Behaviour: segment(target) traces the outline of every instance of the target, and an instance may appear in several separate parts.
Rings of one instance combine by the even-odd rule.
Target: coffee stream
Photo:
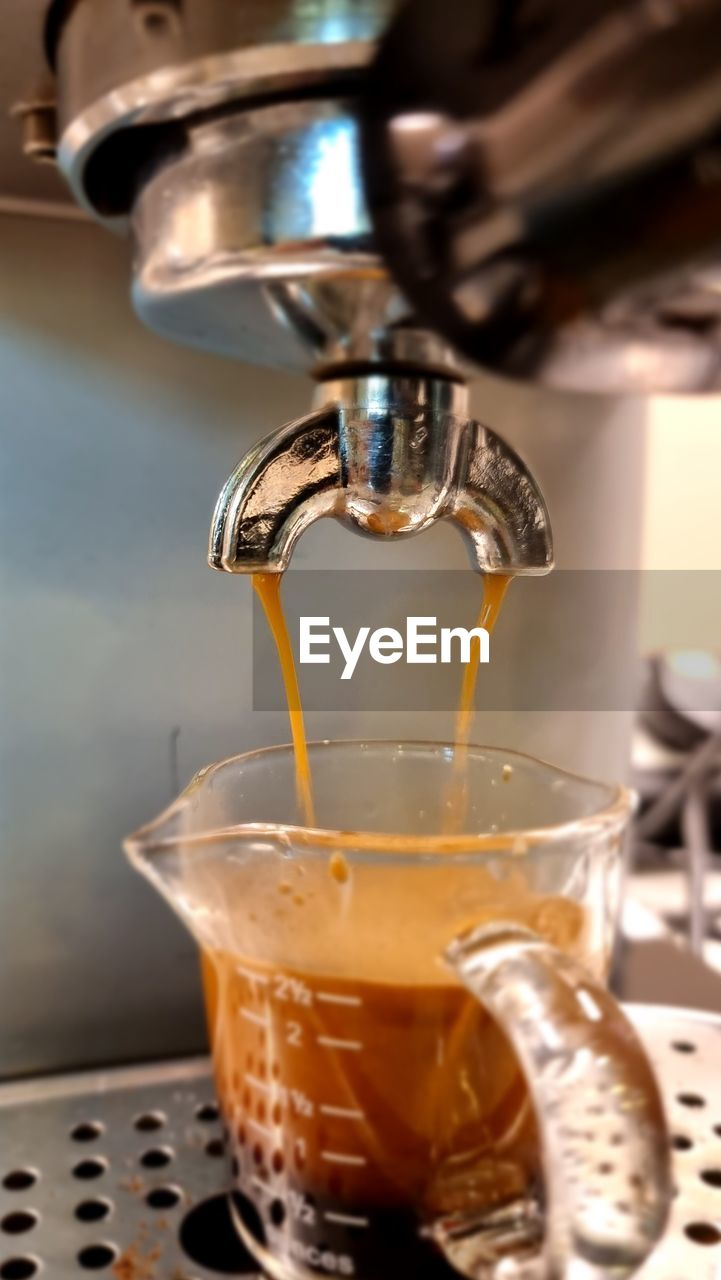
[[[455,721],[455,739],[452,778],[446,803],[445,830],[446,834],[459,833],[462,829],[468,806],[467,775],[468,748],[475,705],[475,694],[478,676],[480,641],[473,636],[470,647],[469,658],[464,670]],[[483,628],[491,635],[498,620],[507,590],[511,581],[511,575],[487,575],[484,579],[482,605],[475,628]]]
[[[286,697],[295,761],[297,799],[303,822],[310,827],[316,826],[316,820],[306,735],[296,665],[280,596],[282,573],[262,573],[252,575],[252,584],[261,602],[277,651]],[[480,641],[474,636],[471,641],[469,657],[464,670],[455,722],[454,772],[447,808],[446,831],[459,832],[465,815],[467,802],[465,781],[467,754],[474,709],[474,700],[478,674]],[[486,629],[490,636],[496,625],[511,578],[507,575],[489,575],[484,578],[482,607],[475,627]]]
[[[478,673],[480,641],[474,636],[471,641],[469,659],[465,666],[455,724],[455,759],[464,758],[468,746],[474,709],[474,699]],[[507,590],[511,581],[511,575],[489,575],[484,578],[482,606],[476,625],[476,629],[485,629],[491,635],[498,620]]]
[[[295,761],[296,789],[298,806],[305,826],[315,827],[315,813],[305,727],[294,655],[280,596],[282,573],[261,573],[252,575],[252,584],[261,602],[277,651],[286,697]]]

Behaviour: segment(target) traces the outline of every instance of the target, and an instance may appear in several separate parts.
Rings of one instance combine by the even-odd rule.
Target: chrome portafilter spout
[[[361,375],[337,376],[318,382],[313,413],[287,424],[263,440],[241,460],[220,493],[211,528],[209,555],[210,566],[231,573],[282,572],[288,567],[297,539],[314,521],[332,516],[365,536],[398,539],[415,534],[442,520],[454,521],[466,540],[473,568],[484,573],[543,574],[553,566],[549,515],[537,484],[522,460],[495,432],[468,417],[468,389],[460,382],[423,371],[396,373],[379,368]]]

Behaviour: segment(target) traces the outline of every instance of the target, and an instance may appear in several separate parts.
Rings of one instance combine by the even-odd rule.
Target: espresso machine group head
[[[329,515],[370,537],[398,539],[448,518],[463,531],[476,569],[499,573],[542,573],[552,566],[551,528],[539,488],[517,455],[491,429],[467,418],[465,360],[548,383],[598,390],[709,389],[719,376],[721,289],[712,247],[721,221],[712,147],[721,116],[721,82],[716,67],[721,27],[721,0],[593,0],[579,7],[558,0],[73,0],[53,0],[47,12],[46,49],[56,93],[23,113],[30,152],[53,151],[78,201],[98,219],[133,236],[133,303],[147,326],[170,338],[242,359],[311,374],[316,383],[314,411],[271,435],[242,460],[220,495],[211,530],[210,563],[229,572],[283,571],[304,528]],[[703,261],[690,260],[689,245],[705,247]]]
[[[377,371],[320,381],[316,393],[317,410],[272,434],[243,459],[220,494],[211,530],[210,565],[229,572],[284,571],[297,539],[312,521],[332,515],[368,537],[397,538],[415,534],[441,519],[454,520],[465,537],[473,568],[490,573],[543,573],[551,567],[550,529],[544,502],[530,473],[512,449],[493,432],[467,417],[467,393],[464,384],[420,372],[396,374],[381,367]]]

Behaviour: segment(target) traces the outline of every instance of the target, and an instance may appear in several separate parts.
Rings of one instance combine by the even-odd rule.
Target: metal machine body
[[[499,573],[546,573],[552,558],[549,517],[538,488],[519,456],[493,432],[468,418],[467,389],[459,383],[420,375],[395,376],[380,373],[317,384],[317,411],[272,434],[240,462],[220,495],[211,529],[209,561],[212,567],[231,572],[285,571],[298,537],[318,518],[333,516],[368,537],[398,538],[416,534],[442,518],[454,522],[465,537],[472,566],[480,571]]]
[[[221,0],[127,5],[124,0],[54,4],[48,13],[48,49],[58,81],[57,160],[77,200],[111,227],[131,230],[134,244],[133,297],[142,320],[165,336],[273,367],[311,371],[335,359],[367,359],[372,335],[405,312],[373,252],[361,178],[356,98],[362,72],[395,5],[386,0],[369,0],[337,6],[284,0],[228,5]]]
[[[274,366],[315,371],[341,358],[375,358],[373,334],[414,324],[443,336],[475,361],[556,386],[608,391],[709,390],[719,379],[718,229],[721,206],[717,137],[721,121],[716,52],[721,28],[720,0],[620,0],[569,7],[563,0],[357,0],[237,0],[54,0],[47,15],[47,53],[56,80],[57,122],[47,108],[53,93],[35,94],[24,113],[28,151],[45,156],[52,148],[78,202],[113,227],[131,226],[135,248],[133,298],[143,321],[168,337]]]
[[[345,388],[327,414],[284,429],[269,447],[241,462],[222,492],[211,533],[210,564],[234,572],[283,569],[296,536],[319,516],[334,515],[372,537],[399,537],[450,516],[465,529],[476,569],[534,573],[550,568],[553,556],[545,504],[529,473],[506,449],[504,468],[477,465],[473,482],[454,455],[472,456],[488,431],[453,415],[429,414],[424,395],[431,379],[451,400],[465,371],[452,351],[566,386],[639,390],[709,386],[716,373],[714,274],[705,266],[650,293],[633,264],[595,319],[586,314],[597,276],[607,276],[623,236],[605,226],[608,210],[637,204],[636,228],[658,222],[658,203],[721,121],[715,48],[721,25],[720,0],[668,6],[636,0],[586,6],[574,15],[556,0],[519,0],[515,3],[364,0],[361,4],[201,0],[54,0],[47,17],[47,53],[57,81],[57,157],[79,203],[112,227],[130,227],[134,243],[133,298],[140,317],[163,336],[276,367],[307,370],[321,383]],[[365,405],[346,403],[349,382],[373,376],[373,426],[357,430]],[[402,416],[414,436],[399,447],[393,395],[404,376]],[[257,468],[280,453],[272,484],[258,482]],[[492,509],[505,528],[477,534]],[[682,253],[684,237],[665,237],[663,248]],[[343,423],[353,420],[352,467]],[[313,450],[325,428],[324,462]],[[542,527],[544,546],[530,545]]]
[[[544,502],[527,470],[510,449],[461,411],[463,371],[448,345],[419,327],[375,251],[363,190],[357,103],[361,73],[393,5],[341,6],[333,19],[327,5],[235,5],[231,24],[220,23],[221,6],[123,5],[103,2],[51,8],[48,37],[61,87],[58,159],[78,198],[107,222],[130,225],[134,243],[133,298],[140,317],[165,336],[274,366],[308,370],[318,381],[317,402],[327,410],[280,431],[268,445],[244,460],[223,489],[211,532],[210,564],[234,572],[283,570],[299,534],[320,516],[335,516],[370,537],[404,537],[446,517],[457,522],[467,537],[474,567],[488,571],[543,572],[552,562],[550,531]],[[90,57],[102,17],[112,38],[113,59]]]

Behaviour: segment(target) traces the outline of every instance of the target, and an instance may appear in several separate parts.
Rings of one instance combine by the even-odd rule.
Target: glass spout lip
[[[597,833],[620,831],[635,807],[636,794],[624,785],[599,782],[523,752],[473,743],[468,745],[468,753],[495,757],[504,764],[522,763],[536,765],[560,781],[592,788],[599,794],[599,807],[593,811],[556,824],[499,831],[465,831],[455,834],[436,833],[424,835],[401,831],[368,831],[265,821],[251,821],[178,834],[168,834],[174,819],[182,813],[192,795],[228,765],[249,763],[276,755],[293,755],[290,743],[266,746],[232,756],[207,765],[197,772],[178,797],[154,819],[123,840],[124,851],[136,869],[144,869],[151,856],[179,848],[191,849],[226,844],[243,840],[266,841],[280,847],[303,849],[304,855],[326,856],[340,846],[351,860],[357,854],[375,857],[384,862],[406,855],[436,859],[512,854],[515,858],[544,846],[557,845]],[[323,750],[393,748],[397,751],[443,753],[451,764],[456,750],[454,744],[428,740],[368,739],[327,739],[308,742],[310,761]]]

